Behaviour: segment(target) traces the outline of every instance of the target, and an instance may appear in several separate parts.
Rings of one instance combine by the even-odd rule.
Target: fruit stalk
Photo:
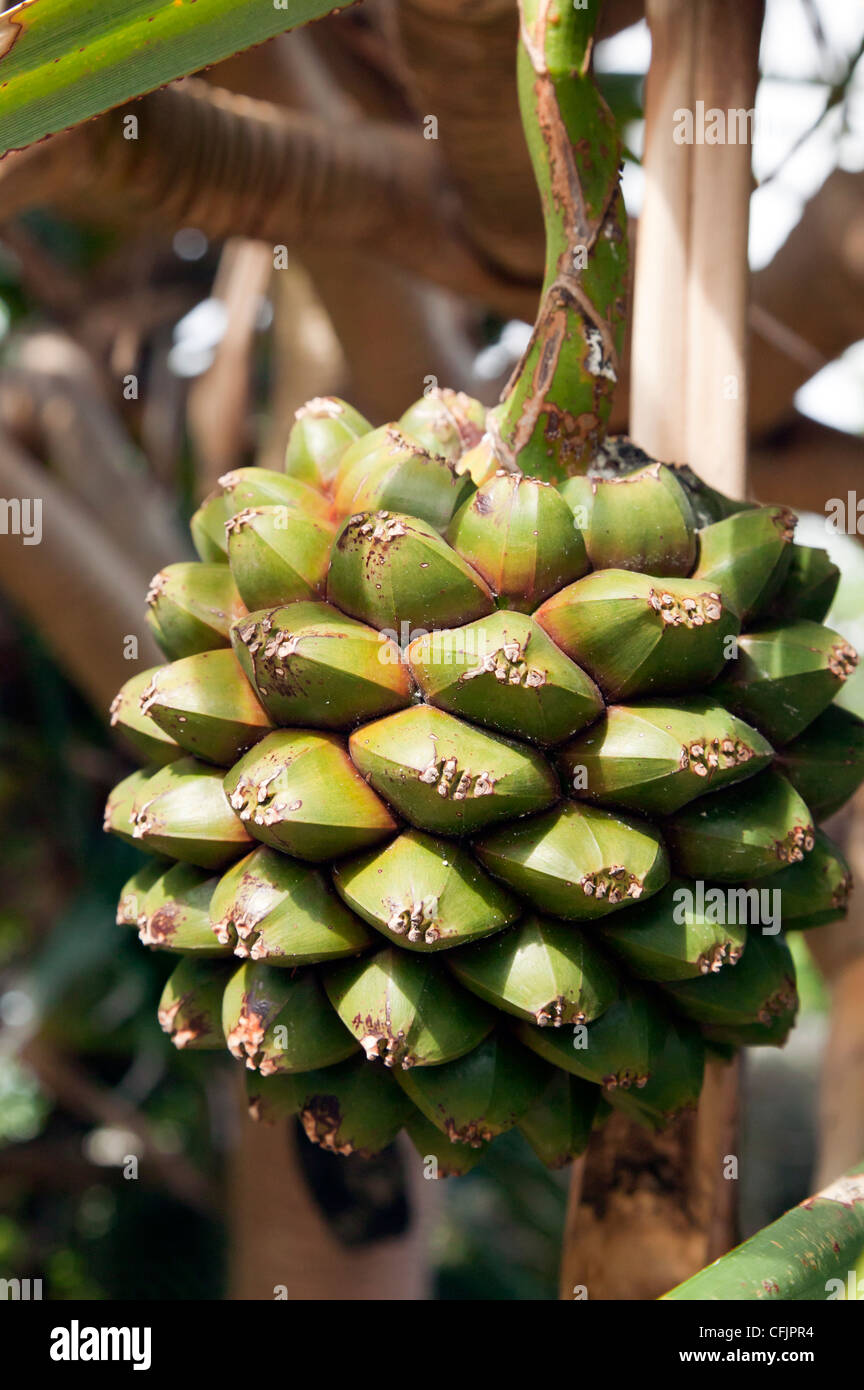
[[[586,470],[604,435],[617,375],[625,322],[625,284],[628,260],[625,212],[619,186],[620,144],[613,118],[590,73],[593,41],[601,0],[578,7],[569,0],[520,0],[520,35],[517,73],[522,122],[542,201],[546,235],[546,264],[540,304],[532,337],[488,424],[501,465],[552,482]]]

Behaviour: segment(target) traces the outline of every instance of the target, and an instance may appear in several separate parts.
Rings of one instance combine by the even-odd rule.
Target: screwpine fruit
[[[167,664],[132,675],[112,705],[112,725],[143,768],[122,780],[107,802],[105,827],[150,855],[123,888],[117,918],[149,947],[178,957],[159,1006],[159,1022],[179,1048],[226,1049],[247,1068],[250,1111],[262,1121],[297,1115],[309,1139],[337,1153],[374,1154],[402,1130],[441,1176],[467,1173],[497,1136],[517,1126],[544,1163],[558,1167],[580,1152],[613,1107],[655,1129],[698,1100],[706,1058],[742,1045],[783,1043],[797,1011],[794,965],[782,932],[842,918],[851,886],[848,865],[815,821],[838,809],[864,778],[864,723],[832,702],[858,660],[845,639],[822,625],[839,577],[823,553],[793,543],[795,517],[784,508],[731,503],[686,469],[655,462],[627,442],[606,441],[593,469],[555,485],[497,467],[482,405],[456,392],[435,390],[377,430],[341,400],[316,399],[298,411],[282,473],[246,467],[225,476],[191,521],[199,561],[171,565],[151,583],[148,617]]]

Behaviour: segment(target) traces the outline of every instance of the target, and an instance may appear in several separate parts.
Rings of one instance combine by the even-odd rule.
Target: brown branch
[[[100,1085],[43,1039],[33,1038],[19,1052],[20,1061],[36,1075],[41,1085],[52,1094],[62,1107],[88,1121],[128,1130],[140,1144],[141,1150],[136,1156],[142,1165],[148,1164],[165,1187],[184,1203],[209,1214],[217,1207],[216,1196],[207,1179],[187,1160],[179,1155],[166,1156],[161,1153],[149,1121],[121,1094]]]
[[[470,333],[470,312],[455,295],[364,253],[304,250],[299,257],[314,276],[317,294],[330,319],[347,360],[346,388],[355,404],[375,422],[398,418],[408,403],[420,394],[431,376],[442,385],[454,385],[491,403],[495,400],[495,384],[474,377],[475,344]],[[355,121],[371,99],[368,90],[354,81],[355,70],[342,64],[342,76],[352,81],[348,93],[335,80],[331,69],[313,50],[311,64],[306,34],[293,34],[291,62],[305,73],[304,103],[316,114],[338,113],[340,121]],[[332,26],[323,54],[329,57],[338,33],[359,33],[356,26]],[[392,56],[395,45],[391,42],[384,52]],[[369,30],[366,38],[375,39],[375,30]],[[394,89],[389,92],[392,115]],[[318,37],[318,26],[308,37]]]
[[[848,491],[860,491],[864,477],[864,438],[831,428],[797,414],[789,424],[752,449],[750,456],[750,495],[763,502],[782,502],[796,509],[824,514],[829,499],[839,497],[845,499]]]
[[[239,235],[286,246],[362,250],[464,294],[497,304],[507,313],[533,309],[533,288],[506,279],[485,265],[460,227],[458,201],[446,187],[434,143],[390,123],[367,121],[341,125],[212,88],[195,78],[142,98],[130,111],[138,117],[138,139],[123,138],[123,113],[118,110],[9,157],[0,164],[0,194],[7,217],[35,205],[54,202],[86,219],[168,228],[195,225],[212,238]]]
[[[462,218],[471,238],[490,260],[509,275],[540,283],[544,264],[543,222],[533,170],[523,135],[514,75],[519,13],[513,0],[484,0],[467,7],[458,0],[403,0],[395,9],[399,37],[411,78],[410,92],[419,121],[431,115],[437,122],[437,139],[451,179],[462,200]]]
[[[271,348],[271,367],[268,391],[269,407],[256,461],[260,466],[280,470],[284,464],[286,442],[298,408],[307,400],[317,396],[346,395],[347,365],[332,323],[310,277],[299,261],[293,261],[273,277],[271,289],[274,315]]]
[[[189,550],[189,545],[177,522],[172,502],[148,473],[146,463],[106,399],[88,356],[73,342],[60,333],[41,332],[18,340],[13,347],[18,366],[5,369],[0,376],[0,425],[35,455],[48,459],[53,473],[113,537],[120,538],[126,558],[148,577]]]
[[[42,543],[26,547],[21,536],[5,535],[0,546],[0,588],[35,625],[66,673],[101,713],[138,664],[124,660],[124,643],[129,635],[137,637],[140,667],[159,663],[161,657],[144,623],[142,597],[148,576],[132,565],[123,550],[123,537],[110,538],[72,496],[7,435],[0,431],[0,496],[6,499],[39,499],[42,503]]]
[[[212,290],[212,296],[223,303],[227,317],[225,331],[216,349],[211,366],[191,383],[187,400],[187,418],[195,450],[197,466],[196,490],[200,498],[215,489],[219,476],[241,465],[250,442],[250,404],[253,349],[260,307],[273,271],[272,257],[264,245],[256,241],[232,238],[224,246]]]
[[[794,393],[824,363],[832,360],[861,337],[864,320],[864,176],[836,170],[806,206],[803,215],[769,265],[758,272],[753,281],[753,301],[759,312],[751,322],[754,386],[750,410],[750,427],[758,437],[790,417]]]
[[[303,261],[314,276],[317,291],[332,321],[347,360],[352,401],[375,423],[397,418],[411,401],[423,394],[427,376],[433,376],[440,385],[460,388],[493,404],[500,383],[477,379],[473,369],[474,353],[467,329],[465,307],[459,300],[392,267],[362,256],[304,254]]]
[[[831,1001],[828,1038],[822,1060],[819,1100],[819,1148],[815,1185],[819,1188],[837,1177],[864,1154],[864,897],[861,886],[864,875],[864,793],[859,792],[850,805],[829,824],[829,833],[842,844],[849,859],[857,889],[852,896],[848,918],[806,933],[807,946],[828,987]]]

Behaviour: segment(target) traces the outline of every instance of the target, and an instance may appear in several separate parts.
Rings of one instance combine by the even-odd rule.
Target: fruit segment
[[[360,729],[351,736],[349,746],[353,762],[366,779],[401,815],[418,828],[456,836],[471,833],[497,821],[537,811],[557,800],[560,791],[553,770],[540,754],[528,746],[483,731],[444,712],[421,704]]]
[[[138,673],[125,682],[110,705],[110,721],[112,728],[116,728],[122,741],[133,756],[155,766],[161,766],[181,756],[183,750],[171,735],[158,726],[141,707],[141,697],[161,667],[152,667]]]
[[[609,706],[603,718],[561,750],[559,764],[566,783],[576,797],[651,814],[670,814],[701,795],[746,779],[767,767],[774,756],[770,744],[757,730],[706,699],[681,699],[672,704],[658,701]]]
[[[517,1035],[524,1044],[553,1065],[611,1091],[617,1088],[644,1087],[657,1070],[668,1026],[663,1012],[636,990],[614,1003],[595,1021],[572,1030],[542,1028],[526,1023],[517,1025]]]
[[[234,766],[225,779],[225,792],[238,819],[255,838],[300,859],[317,862],[359,851],[384,837],[397,827],[388,809],[358,773],[341,740],[334,735],[302,730],[273,732]]]
[[[338,900],[324,873],[261,845],[227,871],[215,887],[210,905],[211,924],[219,942],[234,943],[234,955],[290,967],[356,955],[373,944],[373,936],[356,917]]]
[[[594,570],[620,568],[661,576],[688,576],[693,570],[697,552],[696,529],[692,510],[686,492],[672,471],[657,462],[614,478],[602,478],[594,482],[590,521],[586,536],[588,556]]]
[[[230,637],[241,667],[263,706],[278,725],[332,729],[346,729],[404,707],[410,702],[413,685],[397,644],[387,636],[344,615],[328,604],[298,602],[251,614],[233,626]]]
[[[302,406],[295,412],[295,422],[289,434],[284,463],[285,473],[310,485],[315,489],[329,486],[346,451],[356,440],[371,432],[372,426],[356,409],[346,402],[336,397],[317,397]]]
[[[453,1142],[477,1148],[513,1127],[530,1107],[546,1078],[545,1069],[530,1052],[521,1047],[504,1032],[494,1032],[469,1053],[440,1067],[425,1067],[395,1073],[400,1086],[420,1112]]]
[[[552,810],[520,823],[510,824],[475,841],[475,852],[486,867],[543,912],[567,919],[592,919],[625,909],[662,888],[669,876],[668,858],[661,837],[650,825],[582,804],[565,801]]]
[[[749,782],[714,794],[688,806],[664,823],[664,833],[675,869],[691,878],[735,882],[761,878],[777,873],[786,865],[800,862],[814,847],[814,828],[808,808],[789,782],[776,771],[770,770]]]
[[[456,513],[446,535],[453,548],[482,576],[502,606],[529,613],[548,595],[585,574],[589,566],[582,534],[574,525],[572,512],[554,488],[535,479],[498,471]]]
[[[796,516],[787,509],[780,507],[761,507],[737,513],[704,528],[699,535],[699,560],[694,573],[696,578],[713,584],[721,590],[727,603],[744,622],[765,609],[785,578],[791,563]]]
[[[838,634],[816,623],[799,621],[776,628],[762,628],[739,637],[737,653],[712,689],[718,700],[743,718],[753,723],[778,747],[795,738],[823,712],[839,692],[858,664],[857,652]]]
[[[570,924],[529,915],[512,929],[448,957],[448,965],[462,985],[498,1009],[543,1027],[582,1024],[599,1016],[619,995],[619,979],[614,969],[586,935]]]
[[[459,989],[448,974],[436,964],[396,948],[386,948],[368,959],[332,967],[324,978],[328,997],[345,1025],[357,1039],[369,1060],[383,1059],[385,1067],[408,1068],[434,1066],[458,1058],[478,1045],[494,1025],[494,1015],[472,996]]]
[[[193,957],[230,956],[232,938],[219,942],[212,930],[209,907],[217,879],[205,871],[190,864],[176,863],[155,880],[144,897],[138,917],[139,938],[146,946],[180,953]]]
[[[553,643],[543,629],[527,615],[504,611],[459,628],[437,631],[414,640],[405,655],[416,683],[429,703],[501,733],[543,745],[558,743],[597,718],[604,708],[603,701],[595,683]]]
[[[493,595],[483,580],[427,522],[386,509],[350,516],[338,534],[332,552],[327,590],[327,599],[348,614],[394,636],[400,642],[434,628],[461,625],[493,612]]]
[[[519,1121],[519,1129],[542,1162],[548,1167],[554,1169],[560,1168],[585,1151],[592,1132],[600,1098],[599,1088],[556,1068],[550,1070],[546,1087]]]
[[[298,1073],[335,1064],[356,1052],[356,1043],[330,1007],[317,973],[313,971],[286,972],[258,962],[247,962],[231,978],[224,992],[222,1019],[228,1049],[234,1057],[265,1076],[287,1073]]]
[[[230,976],[230,968],[221,962],[213,962],[194,957],[186,957],[180,961],[166,983],[159,1003],[157,1015],[160,1026],[169,1037],[176,1048],[186,1050],[224,1050],[225,1039],[221,1018],[222,1000],[226,984]]]
[[[614,922],[604,929],[601,942],[625,965],[642,979],[659,982],[697,978],[735,964],[743,951],[747,936],[747,926],[754,900],[753,891],[714,889],[704,884],[675,879],[647,903],[633,910],[620,922]],[[758,913],[760,899],[756,896],[754,910]]]
[[[229,645],[230,625],[246,611],[229,569],[224,565],[216,563],[179,562],[168,566],[153,577],[146,597],[148,625],[167,659],[173,660]]]
[[[196,654],[157,669],[140,693],[140,711],[182,751],[226,768],[274,728],[232,652],[225,649]]]
[[[549,598],[535,613],[535,618],[560,648],[591,675],[610,702],[640,695],[702,688],[718,675],[729,655],[729,639],[739,631],[739,620],[725,604],[720,589],[693,579],[665,579],[614,569],[593,572]]]
[[[219,869],[236,859],[250,846],[250,838],[241,821],[230,806],[222,786],[222,772],[191,757],[185,757],[172,762],[151,776],[136,795],[131,818],[131,837],[143,849],[207,869]]]
[[[388,845],[334,866],[333,881],[344,902],[384,935],[410,951],[442,951],[500,930],[519,916],[521,908],[516,900],[483,872],[476,860],[460,845],[417,831],[408,831]]]

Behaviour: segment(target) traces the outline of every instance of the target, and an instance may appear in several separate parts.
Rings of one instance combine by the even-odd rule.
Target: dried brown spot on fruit
[[[688,770],[700,777],[706,777],[718,769],[727,770],[747,762],[753,757],[753,750],[740,739],[716,738],[692,742],[688,745],[683,745],[679,765],[682,770]]]
[[[240,1013],[232,1029],[228,1032],[226,1040],[228,1048],[232,1055],[239,1060],[245,1060],[248,1068],[255,1070],[259,1053],[264,1041],[265,1029],[262,1017],[249,1000],[244,1000]]]
[[[772,521],[784,542],[791,543],[793,539],[797,523],[797,515],[788,508],[782,507],[775,510],[772,516]]]
[[[371,520],[362,514],[351,518],[341,540],[345,540],[352,529],[356,530],[359,535],[387,545],[393,540],[407,534],[407,529],[401,521],[393,517],[386,511],[378,511]]]
[[[831,907],[839,910],[843,910],[847,907],[852,885],[851,875],[846,874],[835,888],[831,900]]]
[[[307,1137],[311,1141],[332,1152],[348,1155],[354,1150],[349,1142],[337,1143],[337,1135],[342,1122],[341,1112],[337,1099],[331,1095],[315,1095],[309,1099],[306,1105],[300,1112],[300,1119]]]
[[[168,1033],[174,1046],[181,1050],[212,1032],[212,1027],[205,1015],[185,1014],[182,1027],[176,1029],[174,1026],[182,1001],[178,1000],[168,1008],[158,1010],[158,1021],[163,1030]]]
[[[146,945],[159,946],[169,942],[176,932],[181,909],[176,905],[168,903],[162,906],[148,917],[142,916],[139,920],[139,939]]]
[[[739,944],[727,940],[716,943],[699,956],[696,963],[701,974],[718,973],[724,964],[734,965],[741,956],[742,948]]]
[[[480,1121],[472,1120],[459,1125],[451,1117],[445,1121],[445,1132],[452,1143],[463,1143],[473,1148],[480,1148],[494,1137],[492,1131]]]
[[[393,1032],[388,1018],[356,1015],[353,1020],[353,1031],[365,1030],[359,1040],[368,1061],[374,1061],[379,1059],[383,1060],[385,1067],[390,1068],[399,1063],[403,1069],[408,1069],[414,1065],[416,1059],[407,1052],[404,1031]]]
[[[828,667],[832,674],[844,681],[849,677],[858,665],[859,659],[857,652],[849,643],[841,640],[832,647],[828,660]]]
[[[722,615],[722,607],[720,595],[712,590],[694,597],[679,598],[667,590],[659,591],[653,588],[649,592],[647,603],[660,616],[664,624],[671,626],[684,626],[688,628],[695,628],[719,620]]]
[[[149,606],[153,606],[158,600],[164,591],[167,584],[167,577],[163,571],[159,571],[152,579],[146,595],[145,601]]]
[[[647,1074],[640,1074],[625,1068],[617,1073],[608,1075],[603,1077],[601,1083],[604,1088],[612,1090],[617,1088],[626,1089],[635,1086],[640,1089],[645,1086],[649,1078]]]
[[[781,1016],[797,1009],[799,1001],[795,981],[787,976],[782,987],[765,1000],[757,1015],[757,1021],[765,1025],[769,1025],[775,1017]]]
[[[815,828],[811,825],[796,825],[792,827],[784,838],[775,843],[775,850],[778,858],[787,863],[792,864],[802,861],[806,853],[813,850],[815,842]]]
[[[439,902],[437,896],[430,895],[419,901],[409,899],[399,902],[388,898],[387,904],[391,914],[387,922],[388,929],[398,935],[406,935],[409,941],[416,942],[422,939],[428,944],[432,944],[438,940],[441,934],[438,914]]]
[[[524,648],[528,645],[511,640],[483,656],[476,666],[462,673],[459,683],[466,682],[484,674],[492,674],[496,680],[503,684],[516,685],[531,689],[539,688],[546,684],[549,673],[543,668],[529,665]]]
[[[182,999],[175,999],[169,1007],[160,1007],[157,1012],[157,1019],[163,1031],[170,1032],[182,1002]]]
[[[535,1014],[535,1021],[537,1025],[543,1027],[551,1025],[556,1028],[562,1026],[564,1011],[568,1004],[564,996],[558,996],[538,1009]],[[571,1013],[567,1022],[577,1025],[586,1023],[586,1015],[581,1011],[577,1013]]]
[[[456,757],[450,757],[445,759],[432,760],[418,776],[418,780],[426,785],[435,786],[440,796],[458,801],[471,797],[478,797],[494,793],[495,781],[487,770],[474,774],[470,769],[460,769]]]
[[[289,810],[296,809],[296,802],[289,806],[271,791],[271,784],[284,769],[284,765],[278,767],[268,776],[253,779],[246,775],[240,777],[230,797],[230,805],[237,813],[242,822],[251,819],[257,824],[266,826],[280,821]]]
[[[583,875],[579,883],[586,896],[594,896],[600,899],[607,898],[610,903],[616,904],[627,898],[639,898],[644,890],[644,883],[635,875],[628,872],[624,866],[611,866],[611,867]]]
[[[133,838],[143,838],[151,834],[158,833],[162,827],[162,823],[156,815],[150,809],[152,803],[147,803],[135,812],[131,819]]]

